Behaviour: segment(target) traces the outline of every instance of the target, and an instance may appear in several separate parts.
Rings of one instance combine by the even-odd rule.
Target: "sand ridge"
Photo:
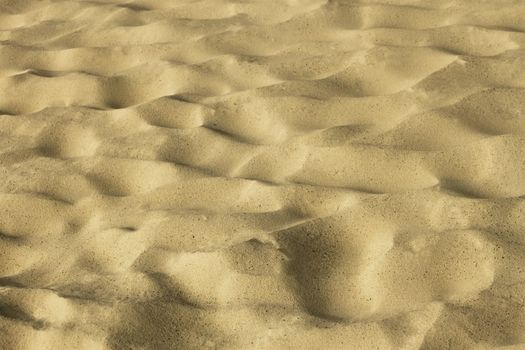
[[[94,1],[0,0],[0,329],[0,349],[426,349],[521,349],[525,343],[525,160],[525,4],[514,0],[360,0],[176,0]]]

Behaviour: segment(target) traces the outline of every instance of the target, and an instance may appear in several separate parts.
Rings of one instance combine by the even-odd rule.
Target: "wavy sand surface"
[[[0,349],[67,349],[426,349],[524,349],[525,336],[525,2],[516,0],[202,0],[69,1],[39,0],[0,0]]]

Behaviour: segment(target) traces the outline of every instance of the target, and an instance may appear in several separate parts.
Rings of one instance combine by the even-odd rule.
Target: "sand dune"
[[[73,0],[0,0],[0,349],[110,349],[390,349],[459,350],[525,349],[525,4],[517,0],[174,0]]]

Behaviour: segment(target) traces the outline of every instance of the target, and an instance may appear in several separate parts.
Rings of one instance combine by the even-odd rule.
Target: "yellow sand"
[[[95,0],[0,0],[0,350],[205,349],[271,350],[284,349],[421,349],[426,350],[525,349],[525,336],[525,1],[513,0]]]

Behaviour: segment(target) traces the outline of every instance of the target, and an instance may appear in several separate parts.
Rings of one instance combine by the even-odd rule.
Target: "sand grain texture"
[[[137,0],[125,2],[114,0],[0,0],[0,350],[212,349],[433,350],[524,349],[525,342],[525,2],[516,0]]]

